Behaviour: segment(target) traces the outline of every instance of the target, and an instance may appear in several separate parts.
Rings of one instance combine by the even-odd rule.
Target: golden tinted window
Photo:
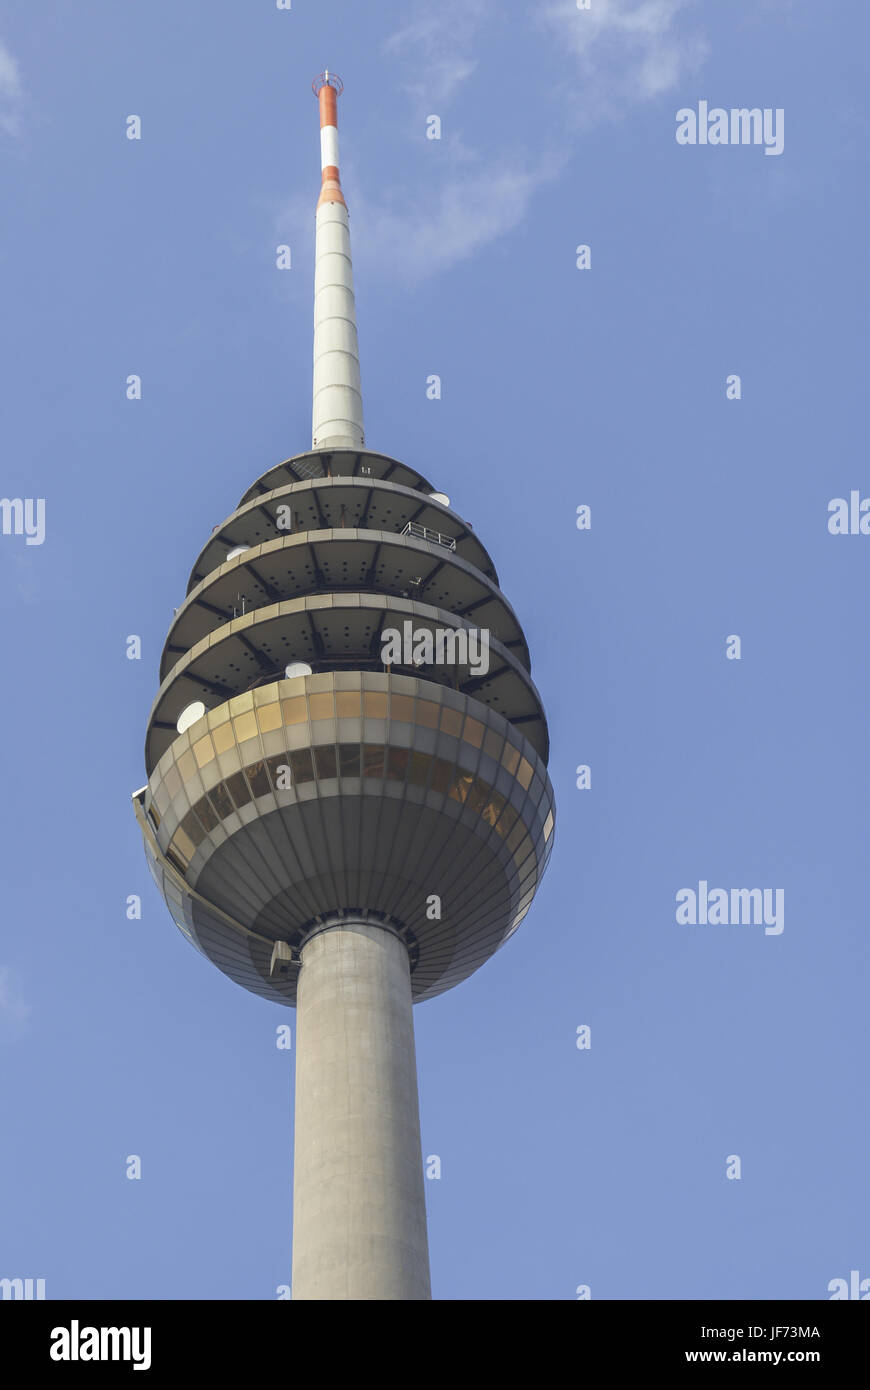
[[[236,716],[233,720],[233,723],[237,742],[241,743],[245,740],[256,737],[257,733],[257,726],[255,716],[252,710]]]
[[[532,779],[533,773],[533,768],[526,758],[522,758],[516,776],[520,784],[524,789],[528,789]]]
[[[358,690],[350,692],[337,692],[335,697],[336,707],[336,712],[339,717],[358,717],[361,712],[361,694]]]
[[[219,754],[223,753],[234,747],[235,743],[233,727],[231,722],[227,720],[212,731],[212,738],[216,753]]]
[[[176,796],[182,785],[180,773],[177,767],[173,766],[168,770],[164,779],[164,785],[171,800]]]
[[[294,725],[306,721],[307,717],[307,702],[304,695],[282,700],[281,704],[284,722],[288,725]]]
[[[257,721],[261,732],[268,732],[278,728],[282,725],[282,716],[279,702],[274,701],[259,707],[256,711]]]
[[[208,734],[195,743],[192,750],[198,767],[202,767],[215,758],[215,752],[211,738]]]
[[[431,701],[418,700],[416,712],[416,722],[421,725],[433,729],[437,729],[439,720],[441,706]]]
[[[332,691],[311,695],[309,701],[311,720],[331,718],[334,716],[334,699]]]
[[[174,851],[174,843],[166,850],[166,859],[178,870],[183,874],[188,866],[189,860],[179,852]]]
[[[462,714],[445,706],[442,708],[440,726],[445,733],[453,735],[457,737],[460,735],[463,718]]]
[[[189,837],[180,826],[176,831],[170,846],[180,857],[184,859],[186,867],[195,850],[195,846]]]
[[[501,754],[503,742],[502,736],[491,729],[487,728],[484,739],[484,751],[496,761],[499,761]]]
[[[366,691],[364,694],[364,712],[367,717],[372,718],[386,718],[387,714],[387,697],[385,692],[380,692]]]
[[[501,758],[502,765],[509,774],[513,775],[515,772],[520,760],[520,755],[518,750],[509,743],[506,743]]]
[[[406,722],[412,721],[414,712],[414,702],[412,697],[394,694],[391,698],[390,703],[390,718],[394,720],[400,720]]]
[[[484,727],[479,721],[470,718],[466,718],[462,735],[464,741],[477,748],[481,748],[483,743]]]
[[[180,757],[177,764],[179,773],[183,782],[187,782],[194,774],[196,767],[195,761],[191,752],[187,750]]]

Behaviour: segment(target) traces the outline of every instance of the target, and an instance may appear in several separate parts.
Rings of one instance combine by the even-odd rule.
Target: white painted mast
[[[362,448],[364,444],[363,415],[348,214],[340,183],[337,120],[337,98],[342,90],[341,79],[327,70],[312,83],[320,108],[322,185],[316,213],[312,443],[315,448]]]

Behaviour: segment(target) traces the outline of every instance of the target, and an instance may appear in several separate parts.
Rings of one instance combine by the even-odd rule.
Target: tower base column
[[[425,1300],[431,1297],[409,961],[406,946],[391,931],[368,923],[343,922],[314,936],[303,947],[298,993],[294,1163],[294,1204],[292,1292],[293,1300]]]

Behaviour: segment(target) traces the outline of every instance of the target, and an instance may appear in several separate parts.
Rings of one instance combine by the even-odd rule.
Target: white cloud
[[[476,37],[495,12],[494,0],[441,0],[441,3],[418,4],[410,21],[390,36],[384,44],[384,52],[408,62],[408,72],[404,86],[417,100],[437,107],[448,102],[459,86],[473,74],[478,64],[475,48]]]
[[[14,1031],[18,1031],[25,1023],[30,1014],[30,1008],[22,997],[16,976],[9,967],[0,966],[0,1020],[11,1026]]]
[[[440,185],[428,181],[409,197],[407,188],[396,192],[391,201],[377,205],[355,199],[358,213],[353,238],[364,249],[371,248],[379,260],[406,281],[420,281],[463,261],[521,223],[535,192],[558,173],[551,160],[542,160],[534,167],[507,153],[488,157],[485,166],[480,152],[468,146],[459,130],[453,130],[449,139],[450,173]],[[497,0],[428,0],[415,6],[408,21],[387,39],[383,51],[408,65],[403,87],[426,114],[440,114],[459,89],[477,70],[482,52],[481,34],[501,13]]]
[[[354,241],[365,249],[373,245],[379,260],[406,281],[419,281],[472,257],[476,252],[512,230],[523,220],[529,205],[538,190],[557,176],[560,166],[554,161],[547,161],[533,169],[506,165],[451,178],[439,187],[433,187],[431,193],[416,196],[410,208],[403,196],[400,207],[364,205],[354,230]]]
[[[354,242],[362,248],[372,247],[379,261],[407,280],[420,280],[458,264],[519,225],[538,191],[557,176],[571,154],[572,132],[604,119],[619,119],[639,104],[672,90],[706,55],[706,42],[688,23],[697,0],[592,0],[592,9],[579,11],[575,0],[547,0],[528,11],[529,22],[557,58],[560,143],[559,154],[546,151],[533,162],[511,150],[485,152],[468,148],[458,131],[451,132],[449,171],[443,184],[399,189],[379,207],[355,195]],[[444,0],[415,5],[407,22],[386,40],[385,52],[409,64],[405,88],[416,102],[435,115],[478,68],[486,28],[501,17],[497,0]]]
[[[6,46],[0,41],[0,129],[9,135],[17,135],[19,130],[19,114],[23,93],[17,62]]]
[[[695,69],[709,50],[705,39],[688,25],[695,0],[593,0],[590,10],[578,10],[575,0],[554,0],[539,11],[541,22],[576,59],[579,79],[572,84],[574,116],[585,122],[604,117],[615,118],[641,102],[673,89],[685,74]]]

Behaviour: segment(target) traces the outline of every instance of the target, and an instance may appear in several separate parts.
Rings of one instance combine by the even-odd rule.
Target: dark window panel
[[[271,788],[266,768],[263,761],[257,761],[244,769],[249,784],[254,798],[270,793]]]
[[[226,778],[226,784],[233,801],[237,810],[251,801],[251,792],[242,773],[236,773]]]
[[[314,748],[317,776],[319,780],[326,780],[333,779],[337,776],[336,755],[335,745],[326,745]]]
[[[314,772],[310,749],[304,748],[290,753],[289,758],[293,781],[297,785],[314,781]]]

